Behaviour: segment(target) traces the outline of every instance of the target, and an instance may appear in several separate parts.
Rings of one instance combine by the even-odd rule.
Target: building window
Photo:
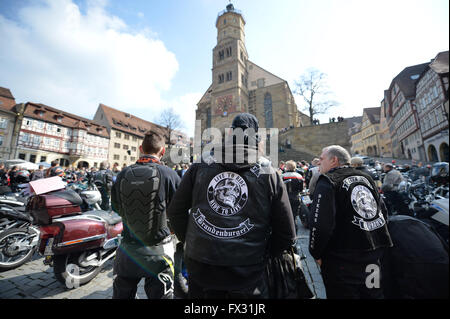
[[[233,48],[230,47],[226,48],[226,53],[227,57],[233,56],[232,55],[232,49]]]
[[[125,133],[124,138],[125,140],[129,140],[130,139],[130,135],[126,134]]]
[[[132,161],[136,161],[136,157],[130,157],[131,162]]]
[[[4,118],[0,118],[0,128],[2,129],[6,129],[8,123],[8,119]]]
[[[120,148],[120,143],[114,143],[114,148]]]
[[[219,84],[224,82],[224,74],[221,74],[218,76],[219,80]]]
[[[123,147],[124,150],[128,150],[129,148],[129,146],[124,144]]]
[[[32,154],[30,156],[30,160],[29,161],[33,163],[36,163],[36,155]]]
[[[19,159],[25,160],[26,154],[23,153],[19,153],[18,158],[19,156]]]
[[[119,160],[120,158],[120,156],[116,154],[113,156],[114,160]]]
[[[207,108],[207,119],[206,123],[207,121],[206,126],[207,128],[211,128],[211,108]]]
[[[230,71],[226,73],[226,81],[231,81],[232,79],[232,72]]]
[[[224,58],[224,50],[220,50],[222,51],[219,51],[219,61],[223,60]]]
[[[132,148],[131,146],[131,150],[135,152],[136,150],[137,152],[137,148],[133,146]]]
[[[116,138],[121,138],[121,133],[119,132],[115,132]]]
[[[46,156],[41,156],[40,158],[40,162],[45,162],[46,160]]]
[[[272,104],[272,102],[271,93],[266,93],[264,97],[264,107],[265,123],[265,127],[268,128],[272,128],[273,126]]]
[[[135,136],[133,136],[132,139],[133,141],[137,141],[137,137]]]

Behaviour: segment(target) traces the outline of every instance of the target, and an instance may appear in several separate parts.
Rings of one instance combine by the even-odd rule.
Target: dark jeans
[[[116,276],[114,280],[113,287],[113,299],[135,299],[136,294],[137,290],[137,286],[141,279],[142,278],[134,278],[130,277]],[[144,289],[146,293],[148,299],[173,299],[173,291],[166,292],[165,289],[166,285],[162,284],[158,277],[146,277],[145,282]]]
[[[375,261],[372,263],[351,263],[333,259],[334,260],[322,260],[321,272],[326,291],[327,299],[384,299],[381,278],[381,266],[379,261]],[[380,270],[378,280],[379,285],[372,288],[368,287],[366,281],[370,275],[375,274],[372,272],[366,272],[366,267],[370,264],[378,266]]]
[[[100,205],[100,208],[103,210],[108,211],[110,208],[110,196],[108,191],[103,189],[100,189],[100,190],[102,201]]]
[[[256,284],[244,289],[236,290],[216,290],[203,287],[199,285],[189,277],[188,280],[188,284],[189,288],[188,293],[188,298],[191,299],[268,299],[268,289],[266,283],[263,281],[261,281]]]
[[[171,257],[164,255],[145,255],[145,246],[138,249],[130,249],[123,244],[117,249],[114,264],[113,273],[115,277],[113,285],[113,299],[134,299],[136,294],[138,282],[145,277],[145,284],[144,289],[149,299],[173,299],[174,285],[174,273],[171,264]]]

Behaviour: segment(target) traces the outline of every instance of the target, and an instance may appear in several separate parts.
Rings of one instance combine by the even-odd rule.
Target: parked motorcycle
[[[23,211],[19,211],[20,208],[14,207],[4,204],[0,204],[0,270],[3,271],[13,269],[18,267],[30,260],[34,254],[39,238],[39,228],[33,225],[33,219],[30,215]]]
[[[102,202],[101,194],[97,187],[94,183],[90,183],[88,179],[87,178],[68,184],[68,188],[72,189],[79,194],[83,201],[81,208],[83,212],[93,210],[101,210],[100,206],[101,200]]]
[[[299,206],[299,217],[302,224],[305,228],[309,228],[310,211],[309,210],[312,203],[312,202],[307,189],[299,194],[300,205]]]
[[[417,218],[433,227],[442,238],[448,243],[449,237],[449,221],[448,186],[442,185],[434,189],[433,185],[428,184],[421,180],[417,180],[416,182],[406,181],[401,182],[396,192],[387,192],[383,195],[388,208],[389,215],[405,215]],[[446,197],[441,195],[446,193]]]
[[[38,252],[44,256],[44,264],[53,266],[55,277],[69,288],[75,288],[92,280],[100,271],[104,263],[115,256],[116,250],[120,243],[123,226],[120,216],[116,213],[97,210],[82,212],[81,207],[83,201],[78,193],[70,189],[65,189],[32,196],[27,207],[40,228],[40,237],[38,245]]]

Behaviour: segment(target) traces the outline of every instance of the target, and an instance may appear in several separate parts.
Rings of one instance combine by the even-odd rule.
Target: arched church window
[[[272,98],[270,93],[266,93],[264,97],[264,107],[265,123],[265,127],[267,128],[271,128],[273,127],[273,123],[272,104]]]

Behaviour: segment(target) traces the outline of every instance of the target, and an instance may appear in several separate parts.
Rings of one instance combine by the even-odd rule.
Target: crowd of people
[[[209,154],[199,163],[174,167],[168,171],[161,162],[165,150],[160,136],[152,132],[143,142],[147,149],[137,163],[122,171],[113,187],[112,199],[113,207],[124,219],[127,232],[115,263],[114,298],[133,298],[139,278],[146,277],[145,289],[149,297],[172,298],[171,280],[181,272],[180,259],[174,265],[174,274],[168,270],[174,259],[163,263],[163,256],[181,256],[187,272],[188,298],[267,298],[270,294],[264,276],[264,267],[267,256],[276,256],[295,246],[297,232],[295,220],[299,205],[299,193],[308,191],[312,199],[309,251],[320,266],[328,298],[384,298],[384,287],[367,285],[367,266],[382,268],[381,260],[385,251],[393,246],[387,223],[387,211],[379,192],[380,187],[396,186],[398,182],[394,177],[393,163],[375,163],[375,170],[383,167],[386,174],[384,185],[377,184],[358,158],[352,158],[342,146],[334,145],[325,148],[320,156],[309,163],[303,160],[280,162],[278,169],[271,169],[268,174],[260,174],[264,162],[251,160],[251,155],[259,152],[258,121],[254,116],[244,113],[234,117],[231,128],[251,129],[256,133],[245,136],[244,144],[222,145],[222,157],[229,148],[235,154],[241,151],[245,155],[244,162],[211,160],[214,154]],[[152,197],[152,203],[140,212],[142,218],[136,218],[137,204],[141,199],[137,185],[148,182],[151,192],[158,193],[160,197]],[[179,242],[174,253],[168,245],[170,228]],[[155,176],[159,176],[157,183],[148,181]],[[154,220],[143,224],[135,221]],[[139,179],[125,178],[140,175]]]
[[[387,225],[387,210],[380,195],[380,190],[387,192],[397,188],[403,177],[395,168],[395,163],[375,163],[374,168],[386,174],[382,184],[377,184],[360,157],[351,158],[347,150],[337,144],[325,147],[320,155],[309,163],[305,160],[280,162],[277,170],[259,160],[264,140],[258,135],[259,122],[252,114],[242,113],[233,118],[231,128],[252,129],[242,144],[234,142],[222,144],[222,159],[212,160],[214,153],[204,155],[199,163],[168,166],[162,161],[165,152],[164,137],[155,132],[147,132],[140,147],[141,156],[135,164],[119,169],[117,164],[111,170],[107,162],[102,162],[99,169],[63,170],[56,162],[47,170],[40,169],[32,173],[31,179],[49,176],[64,176],[69,179],[90,175],[102,185],[102,208],[115,210],[122,218],[124,228],[114,263],[113,299],[135,298],[138,282],[145,277],[145,290],[149,298],[174,298],[174,280],[186,267],[189,298],[267,298],[271,295],[265,276],[265,267],[268,256],[278,256],[288,250],[295,249],[298,230],[295,221],[300,205],[299,193],[307,191],[312,200],[311,207],[309,252],[320,267],[328,298],[384,298],[383,285],[367,285],[367,267],[383,268],[381,260],[385,251],[394,246]],[[226,150],[233,151],[233,162],[225,161]],[[5,174],[0,165],[0,174],[15,178],[14,168]],[[244,154],[244,162],[235,160],[238,152]]]

